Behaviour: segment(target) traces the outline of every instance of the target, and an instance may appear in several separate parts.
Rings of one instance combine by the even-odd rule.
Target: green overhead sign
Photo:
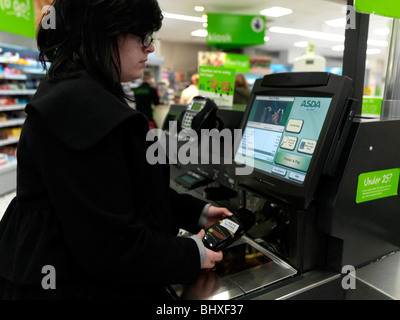
[[[364,13],[373,14],[396,18],[400,18],[400,1],[398,0],[355,0],[354,3],[356,11]]]
[[[259,15],[239,15],[229,14],[207,13],[208,21],[208,25],[207,29],[208,33],[206,40],[207,44],[218,49],[230,49],[256,45],[260,45],[264,44],[265,29],[266,21],[265,16]]]
[[[3,31],[32,38],[35,38],[35,20],[33,0],[0,0],[0,31]]]

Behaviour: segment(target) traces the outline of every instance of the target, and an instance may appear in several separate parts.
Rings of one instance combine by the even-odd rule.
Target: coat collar
[[[143,127],[146,133],[148,129],[148,124],[145,117],[117,98],[89,75],[85,73],[78,77],[56,82],[42,81],[34,97],[28,104],[25,111],[28,115],[35,111],[40,114],[48,128],[65,144],[72,149],[81,150],[87,149],[93,146],[120,124],[130,118],[136,119],[135,124]]]

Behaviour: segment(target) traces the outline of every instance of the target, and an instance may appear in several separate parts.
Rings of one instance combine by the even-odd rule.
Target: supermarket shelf
[[[0,75],[0,113],[2,113],[2,119],[7,121],[0,121],[0,130],[8,133],[0,138],[0,147],[6,147],[4,153],[11,153],[20,141],[19,132],[25,121],[23,114],[27,104],[36,92],[36,85],[46,74],[37,58],[39,53],[36,49],[22,48],[10,48],[2,45],[3,50],[0,56],[0,64],[4,65],[4,70]],[[0,165],[0,195],[16,190],[16,177],[17,167],[15,157],[9,156],[6,164]],[[5,139],[6,135],[11,138]],[[9,67],[11,71],[5,69]]]
[[[0,112],[11,111],[20,110],[24,110],[26,106],[26,104],[18,104],[14,105],[10,105],[4,106],[0,106]]]
[[[17,161],[15,160],[12,161],[2,165],[0,165],[0,176],[3,173],[7,172],[11,170],[16,169],[17,165]]]
[[[36,89],[27,89],[23,90],[0,90],[0,95],[34,95],[36,93]]]
[[[46,71],[41,68],[24,68],[23,71],[25,74],[33,75],[37,75],[44,76],[46,75]]]
[[[0,195],[5,194],[16,189],[16,181],[17,161],[15,160],[13,161],[8,163],[4,165],[0,166]]]
[[[0,75],[0,79],[5,80],[27,80],[27,76],[25,75],[2,75],[4,74]]]
[[[23,125],[23,124],[25,121],[25,119],[17,119],[13,120],[10,120],[2,122],[0,122],[0,128],[15,126]]]
[[[0,140],[0,146],[4,146],[12,144],[18,143],[19,139],[19,137],[14,138],[4,139]]]

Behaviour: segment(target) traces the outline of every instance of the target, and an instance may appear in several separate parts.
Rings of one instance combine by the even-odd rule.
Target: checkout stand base
[[[243,238],[224,251],[224,256],[231,255],[235,251],[246,251],[251,258],[258,257],[244,266],[237,267],[238,256],[234,262],[234,267],[240,269],[232,270],[233,263],[218,270],[218,265],[216,270],[202,273],[199,279],[195,284],[188,286],[177,284],[167,288],[173,299],[178,300],[259,300],[302,299],[344,300],[344,293],[341,287],[341,275],[335,271],[315,270],[299,275],[298,271],[259,244],[261,242],[245,236]],[[171,179],[171,187],[180,193],[187,193],[202,199],[204,187],[188,190]],[[229,202],[233,200],[226,200],[214,205],[230,207],[236,205]],[[180,170],[172,169],[171,176],[174,177]],[[246,258],[244,253],[241,258]]]
[[[217,264],[213,270],[203,271],[195,284],[189,286],[177,285],[170,286],[170,291],[176,299],[203,300],[228,300],[240,298],[248,294],[264,287],[295,275],[297,271],[271,254],[249,238],[244,237],[223,251],[225,259]]]
[[[255,264],[249,262],[244,269],[232,270],[233,265],[227,267],[226,264],[223,269],[230,269],[231,273],[226,274],[222,271],[217,269],[210,272],[204,272],[197,283],[191,286],[186,286],[178,284],[170,286],[167,289],[173,300],[292,300],[383,300],[400,299],[400,293],[396,291],[396,287],[400,288],[400,283],[391,281],[400,267],[400,252],[394,253],[364,266],[356,269],[356,284],[355,289],[343,289],[342,282],[344,275],[332,269],[315,269],[304,273],[300,273],[285,262],[259,244],[257,240],[250,239],[246,236],[226,250],[237,251],[247,251],[248,255],[256,258]],[[181,193],[187,193],[199,198],[203,198],[203,187],[193,190],[189,190],[171,180],[171,187]],[[235,199],[220,201],[216,205],[229,207]],[[172,175],[177,174],[172,169]],[[225,251],[224,255],[231,254]],[[381,270],[385,270],[383,275]]]

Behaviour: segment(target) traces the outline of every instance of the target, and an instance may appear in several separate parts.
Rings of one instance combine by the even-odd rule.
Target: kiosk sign
[[[33,0],[0,0],[0,31],[3,31],[28,37],[35,38],[35,26],[34,11]]]
[[[383,198],[398,195],[399,178],[400,174],[400,169],[398,168],[385,170],[365,173],[359,175],[356,199],[356,203],[360,203]]]

